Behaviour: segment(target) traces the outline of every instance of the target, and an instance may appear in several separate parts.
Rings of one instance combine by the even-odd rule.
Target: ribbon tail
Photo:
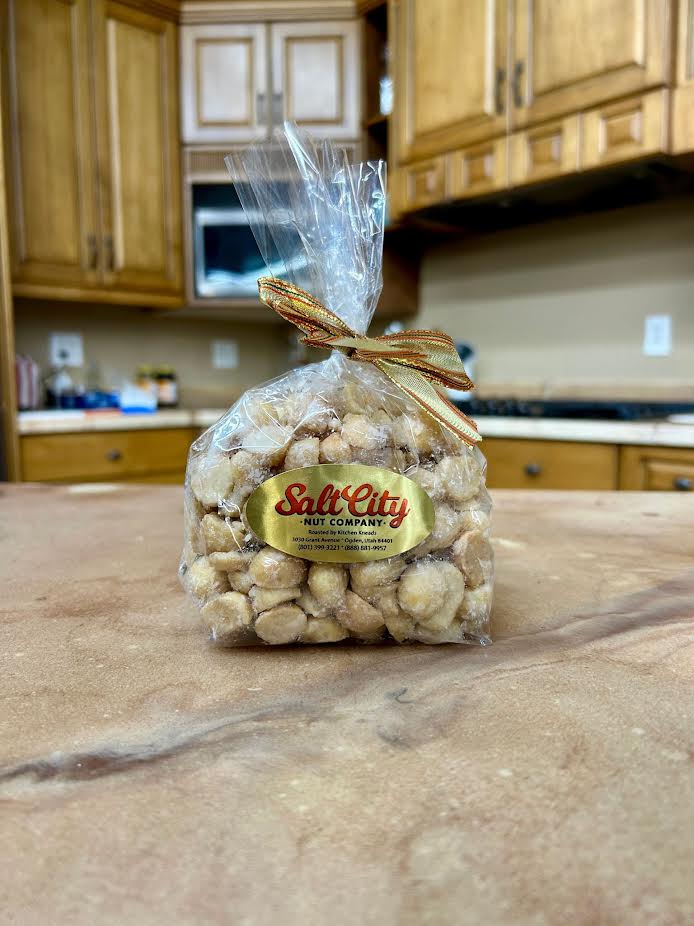
[[[463,413],[435,388],[421,373],[408,367],[404,367],[390,361],[376,360],[375,364],[393,383],[410,396],[412,400],[450,432],[470,446],[482,440],[474,421]]]

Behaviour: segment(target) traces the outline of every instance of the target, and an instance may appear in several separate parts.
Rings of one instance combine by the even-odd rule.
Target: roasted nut
[[[259,586],[253,586],[250,590],[249,595],[256,613],[260,613],[275,607],[278,605],[299,597],[300,593],[300,587],[286,588],[263,588]]]
[[[461,456],[445,456],[437,466],[437,476],[441,485],[450,499],[455,503],[460,503],[474,497],[480,489],[481,469],[477,458],[471,451]]]
[[[446,591],[445,585],[441,582],[438,567],[438,562],[433,560],[419,560],[408,566],[401,576],[398,588],[398,601],[402,609],[419,621],[433,615],[443,607]]]
[[[209,557],[209,561],[216,570],[229,573],[239,571],[246,570],[255,554],[254,550],[234,550],[223,553],[212,553]]]
[[[307,615],[318,617],[327,617],[330,613],[330,608],[323,603],[319,602],[307,587],[304,587],[300,596],[296,602]]]
[[[445,561],[437,561],[435,565],[438,585],[444,589],[444,596],[440,607],[433,611],[420,615],[419,622],[426,631],[436,633],[443,633],[451,624],[456,616],[464,597],[465,591],[465,581],[462,574],[452,563]]]
[[[389,585],[395,582],[402,573],[407,565],[401,556],[396,556],[387,559],[351,564],[350,569],[351,584],[354,591],[362,597],[370,598],[374,594],[379,594]]]
[[[220,518],[217,514],[210,513],[203,517],[201,523],[202,534],[207,552],[225,552],[240,549],[244,541],[245,531],[240,521],[231,522],[228,518]]]
[[[456,540],[451,549],[451,557],[452,561],[464,575],[467,587],[474,588],[480,586],[489,576],[491,571],[493,555],[489,542],[482,532],[477,530],[472,530],[464,533]]]
[[[490,519],[487,509],[482,507],[472,507],[461,512],[461,527],[463,531],[478,530],[484,532],[488,531],[490,524]]]
[[[186,573],[185,580],[191,595],[199,601],[205,600],[213,595],[228,591],[229,585],[225,572],[218,571],[207,557],[200,557],[191,564]]]
[[[417,557],[421,557],[429,553],[441,550],[451,545],[457,537],[461,531],[463,520],[463,513],[446,504],[438,504],[435,508],[435,522],[431,534],[415,548],[414,553]]]
[[[254,584],[253,580],[247,569],[242,571],[231,571],[227,574],[229,583],[232,589],[247,595]]]
[[[466,589],[462,603],[458,611],[458,617],[471,620],[477,623],[487,620],[490,612],[492,600],[492,588],[490,584],[485,584],[476,588]]]
[[[336,615],[341,624],[354,634],[364,639],[372,639],[380,636],[385,626],[381,612],[356,594],[348,590],[345,594],[345,601]]]
[[[284,462],[284,470],[317,465],[319,462],[319,448],[320,442],[317,437],[309,437],[297,441],[291,444],[287,450]]]
[[[401,613],[401,609],[398,603],[397,592],[397,584],[394,584],[384,589],[371,589],[370,595],[360,596],[367,598],[368,601],[382,613],[387,624],[388,617],[396,617]]]
[[[416,625],[414,619],[405,612],[398,608],[396,613],[384,615],[386,627],[390,635],[398,642],[416,638]]]
[[[236,636],[250,625],[253,614],[249,599],[244,595],[236,591],[224,593],[205,604],[201,610],[201,614],[212,635],[215,640],[222,642]]]
[[[349,578],[347,572],[344,567],[338,564],[314,562],[310,567],[308,573],[308,583],[309,589],[319,605],[333,611],[342,605]]]
[[[301,585],[306,577],[307,567],[306,561],[288,555],[271,547],[265,547],[252,558],[249,570],[257,585],[269,588],[282,588],[293,587]]]
[[[320,441],[319,452],[319,463],[350,463],[352,460],[352,450],[350,446],[340,433],[337,430]]]
[[[441,429],[434,420],[423,415],[416,415],[403,414],[393,420],[393,440],[398,446],[406,448],[413,448],[421,455],[430,455],[436,450],[440,450],[445,444]]]
[[[301,608],[293,604],[283,604],[263,612],[257,619],[254,626],[257,634],[260,638],[271,644],[284,644],[294,642],[299,636],[305,632],[307,625],[307,618]]]
[[[312,617],[308,619],[306,629],[301,636],[301,642],[309,644],[317,644],[341,641],[349,636],[348,631],[336,620],[329,618],[320,618]]]
[[[373,424],[365,415],[349,413],[344,417],[341,434],[344,440],[352,447],[367,450],[374,450],[385,445],[388,440],[388,432],[385,426]]]
[[[419,485],[433,501],[443,497],[445,490],[438,475],[436,467],[431,465],[425,466],[423,465],[406,472],[405,475]]]
[[[234,481],[231,464],[228,456],[222,456],[214,460],[205,456],[195,461],[190,479],[190,486],[197,500],[207,508],[216,508],[220,502],[229,492]]]

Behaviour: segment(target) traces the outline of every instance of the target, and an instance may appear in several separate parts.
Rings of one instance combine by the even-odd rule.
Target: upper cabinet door
[[[183,141],[187,143],[224,142],[245,142],[265,139],[269,133],[267,26],[263,24],[187,25],[181,29]]]
[[[105,283],[115,289],[166,292],[181,290],[180,182],[178,148],[178,101],[176,67],[176,31],[174,25],[115,2],[106,2],[96,26],[97,37],[104,45],[96,56],[106,64],[99,72],[98,97],[103,102],[99,109],[99,173],[101,184]]]
[[[397,11],[397,71],[395,85],[397,162],[423,157],[429,157],[501,134],[507,126],[506,72],[508,47],[506,1],[500,0],[400,0]]]
[[[554,0],[515,0],[512,71],[510,78],[513,99],[512,118],[514,125],[524,125],[600,104],[606,101],[661,85],[668,81],[670,68],[669,51],[669,0],[582,0],[579,4]]]
[[[13,272],[17,293],[23,284],[89,287],[97,283],[96,211],[89,89],[88,42],[89,13],[87,0],[9,0],[6,9],[7,35],[3,39],[7,94],[9,104],[5,121],[9,187],[8,206],[11,219]]]
[[[360,94],[359,27],[358,21],[330,21],[326,22],[277,23],[271,26],[272,62],[272,104],[273,124],[279,124],[286,118],[317,135],[334,139],[355,138],[359,135]]]

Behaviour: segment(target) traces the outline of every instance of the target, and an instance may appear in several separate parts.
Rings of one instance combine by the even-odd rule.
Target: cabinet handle
[[[692,479],[687,477],[682,476],[678,476],[673,479],[673,488],[677,491],[691,491],[693,486]]]
[[[529,463],[524,467],[524,471],[527,476],[534,477],[539,476],[542,472],[542,466],[538,463]]]
[[[122,459],[122,452],[117,449],[112,449],[107,451],[105,455],[106,459],[111,462],[116,462]]]
[[[505,109],[504,102],[504,86],[506,79],[506,70],[502,67],[498,67],[496,71],[495,90],[495,106],[497,115],[502,115]]]
[[[523,60],[520,60],[515,63],[513,77],[512,86],[514,102],[515,106],[520,108],[524,105],[524,101],[522,92],[521,83],[524,71],[524,64]]]
[[[98,267],[98,252],[96,235],[92,233],[87,236],[87,269],[94,272]]]
[[[113,273],[115,269],[114,243],[112,234],[106,235],[104,240],[105,258],[105,266],[107,271]]]
[[[272,119],[273,125],[279,125],[284,121],[283,102],[283,94],[279,92],[277,93],[273,93],[272,98]]]
[[[267,125],[266,98],[266,94],[259,92],[256,96],[256,103],[257,119],[258,125]]]

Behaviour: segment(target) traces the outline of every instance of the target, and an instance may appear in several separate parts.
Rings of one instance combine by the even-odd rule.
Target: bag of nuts
[[[300,368],[245,393],[226,415],[191,446],[185,484],[185,539],[179,574],[213,640],[223,645],[360,642],[488,643],[494,560],[489,540],[490,500],[485,487],[485,461],[475,442],[480,439],[473,422],[446,400],[443,387],[472,388],[450,338],[436,331],[407,331],[371,339],[364,335],[380,293],[384,210],[384,166],[382,162],[352,165],[328,144],[317,145],[286,123],[278,146],[252,148],[233,158],[233,173],[245,177],[237,189],[266,263],[277,275],[259,280],[261,300],[304,332],[303,343],[332,351],[325,361]]]

